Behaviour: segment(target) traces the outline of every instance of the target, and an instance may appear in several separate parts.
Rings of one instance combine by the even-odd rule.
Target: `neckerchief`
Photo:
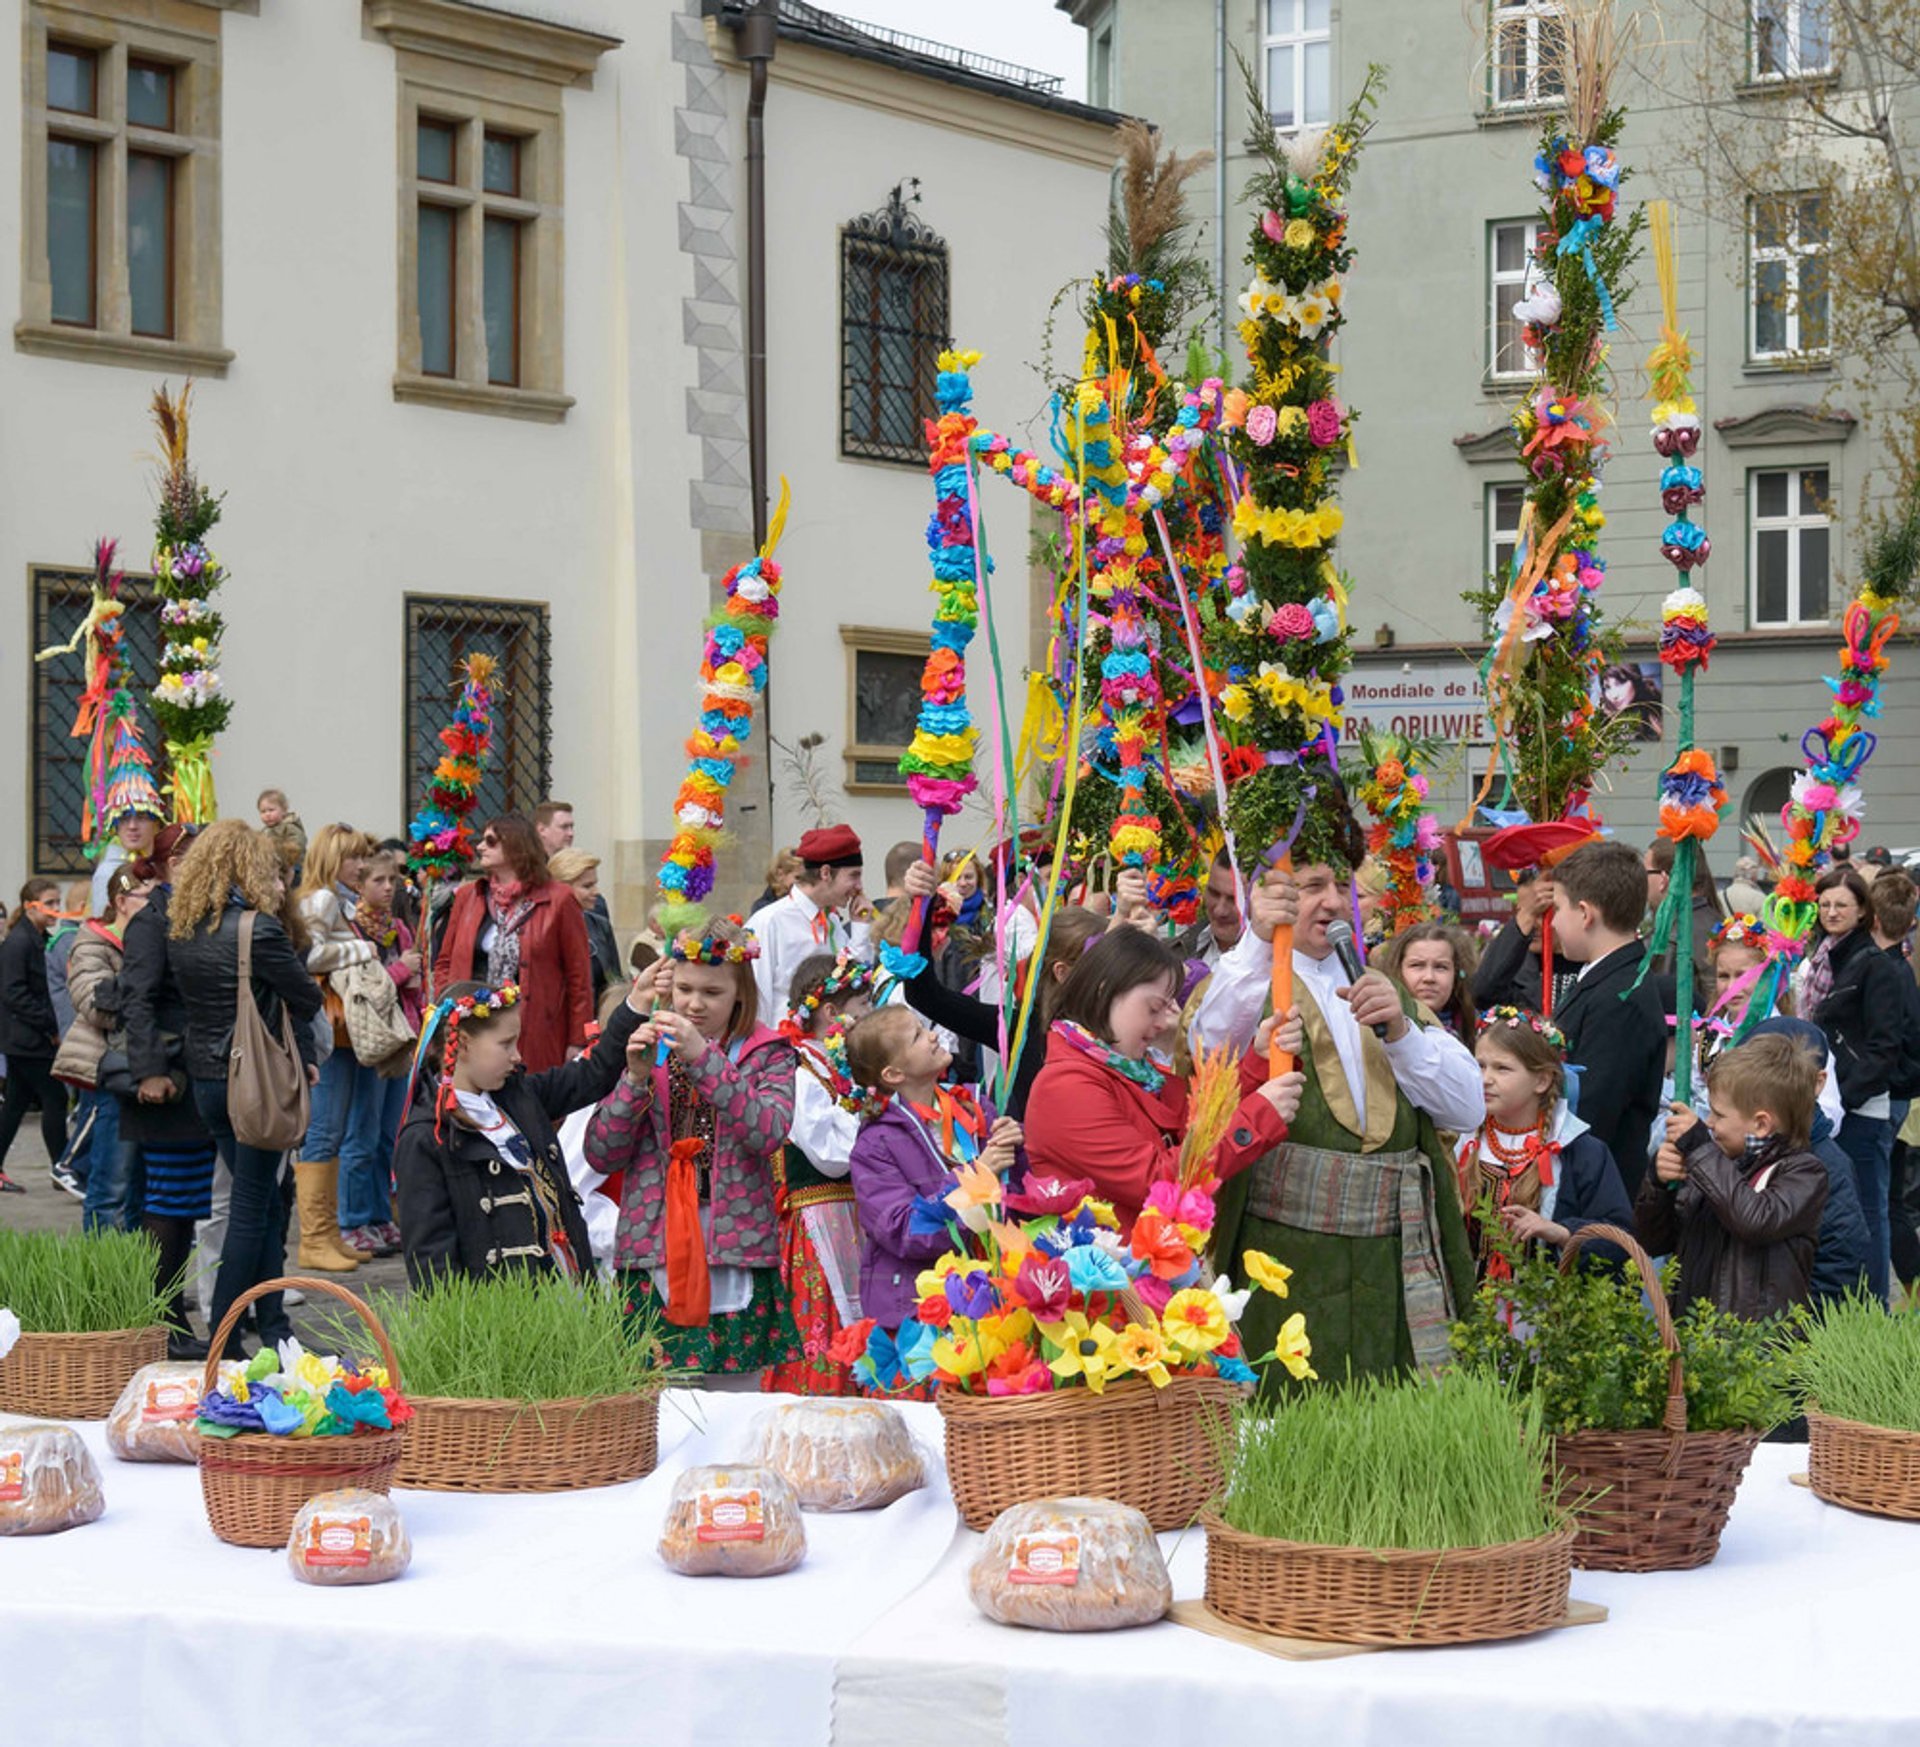
[[[986,1118],[968,1093],[961,1089],[936,1086],[932,1108],[904,1100],[910,1113],[919,1120],[945,1159],[969,1164],[978,1157],[986,1135]]]
[[[496,928],[495,938],[487,958],[489,981],[495,984],[518,980],[521,942],[520,931],[532,912],[533,902],[521,894],[521,887],[512,887],[512,897],[501,896],[490,884],[485,888],[488,913]]]
[[[1137,1060],[1120,1055],[1110,1044],[1105,1043],[1075,1021],[1059,1020],[1053,1023],[1052,1032],[1080,1052],[1151,1093],[1159,1093],[1172,1063],[1163,1053],[1150,1050],[1146,1059]]]

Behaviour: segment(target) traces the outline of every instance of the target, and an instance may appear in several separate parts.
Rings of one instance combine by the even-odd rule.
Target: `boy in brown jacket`
[[[1681,1271],[1672,1307],[1677,1315],[1698,1298],[1745,1320],[1759,1320],[1809,1300],[1814,1250],[1828,1188],[1825,1166],[1811,1150],[1810,1139],[1820,1068],[1801,1043],[1786,1037],[1764,1034],[1723,1053],[1708,1071],[1709,1118],[1704,1124],[1682,1104],[1672,1105],[1653,1174],[1642,1183],[1635,1205],[1636,1234],[1651,1253],[1673,1253]]]

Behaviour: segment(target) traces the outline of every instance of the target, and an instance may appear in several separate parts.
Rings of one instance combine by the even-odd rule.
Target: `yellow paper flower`
[[[1220,1300],[1209,1290],[1202,1288],[1187,1288],[1173,1295],[1162,1312],[1162,1327],[1167,1344],[1185,1358],[1196,1359],[1210,1352],[1228,1338],[1231,1328]]]
[[[980,1334],[978,1326],[972,1319],[956,1315],[951,1320],[945,1333],[935,1341],[931,1351],[934,1362],[942,1370],[956,1377],[965,1377],[978,1374],[991,1362],[992,1354],[989,1344]]]
[[[1244,722],[1251,715],[1251,697],[1244,686],[1233,684],[1224,688],[1220,699],[1222,710],[1231,721]]]
[[[1160,1331],[1152,1327],[1134,1323],[1121,1330],[1115,1342],[1116,1355],[1122,1368],[1134,1374],[1145,1376],[1158,1387],[1164,1387],[1171,1381],[1167,1365],[1174,1357]]]
[[[1117,1350],[1118,1340],[1114,1330],[1103,1323],[1090,1323],[1083,1313],[1069,1310],[1061,1322],[1041,1324],[1041,1330],[1049,1342],[1062,1349],[1049,1368],[1061,1379],[1082,1378],[1095,1394],[1103,1393],[1106,1380],[1123,1370]]]
[[[1254,1250],[1245,1250],[1242,1257],[1243,1274],[1257,1285],[1275,1296],[1283,1299],[1289,1296],[1289,1283],[1293,1270],[1265,1253]]]
[[[915,1281],[916,1297],[925,1298],[943,1293],[947,1276],[963,1266],[971,1268],[979,1265],[974,1258],[962,1256],[955,1252],[942,1252],[931,1267],[920,1272]]]
[[[1289,438],[1305,432],[1308,422],[1305,410],[1296,404],[1289,404],[1279,409],[1276,422],[1276,432],[1280,437]]]
[[[1288,223],[1284,232],[1284,245],[1293,248],[1305,248],[1311,246],[1315,239],[1314,226],[1304,218],[1295,218]]]
[[[1318,1375],[1309,1362],[1312,1346],[1306,1332],[1303,1314],[1296,1312],[1285,1321],[1278,1334],[1272,1358],[1282,1364],[1296,1380],[1317,1380]]]

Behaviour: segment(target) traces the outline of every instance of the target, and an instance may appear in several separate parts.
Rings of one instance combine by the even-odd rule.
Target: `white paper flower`
[[[1229,1321],[1237,1323],[1243,1312],[1252,1294],[1252,1287],[1234,1290],[1229,1276],[1222,1274],[1215,1278],[1208,1289],[1220,1303]]]
[[[1555,285],[1549,279],[1532,288],[1528,294],[1512,305],[1511,313],[1515,321],[1524,325],[1551,327],[1560,321],[1563,311],[1562,299]]]

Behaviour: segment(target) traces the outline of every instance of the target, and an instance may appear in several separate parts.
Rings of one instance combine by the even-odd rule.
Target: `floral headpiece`
[[[823,1004],[829,1001],[868,992],[873,988],[874,968],[844,953],[838,955],[829,974],[805,996],[791,1005],[787,1023],[780,1028],[785,1031],[790,1024],[801,1035],[809,1034],[814,1019]]]
[[[757,938],[745,929],[742,916],[734,914],[718,920],[707,922],[698,929],[689,928],[680,932],[668,945],[668,957],[677,962],[717,965],[746,963],[760,957],[760,944]]]
[[[406,1102],[411,1107],[432,1038],[443,1028],[447,1034],[434,1099],[436,1140],[440,1137],[442,1117],[454,1099],[453,1075],[458,1052],[458,1036],[461,1026],[476,1019],[487,1020],[515,1007],[520,999],[520,988],[513,982],[481,989],[462,995],[442,997],[426,1014],[420,1028]]]
[[[1483,1031],[1497,1026],[1531,1030],[1540,1036],[1554,1049],[1564,1054],[1568,1047],[1566,1038],[1558,1028],[1536,1014],[1513,1005],[1501,1005],[1483,1011],[1480,1015],[1480,1026]]]
[[[1729,916],[1713,932],[1708,941],[1709,952],[1717,952],[1725,946],[1737,946],[1765,952],[1769,949],[1769,933],[1757,916],[1749,912]]]

